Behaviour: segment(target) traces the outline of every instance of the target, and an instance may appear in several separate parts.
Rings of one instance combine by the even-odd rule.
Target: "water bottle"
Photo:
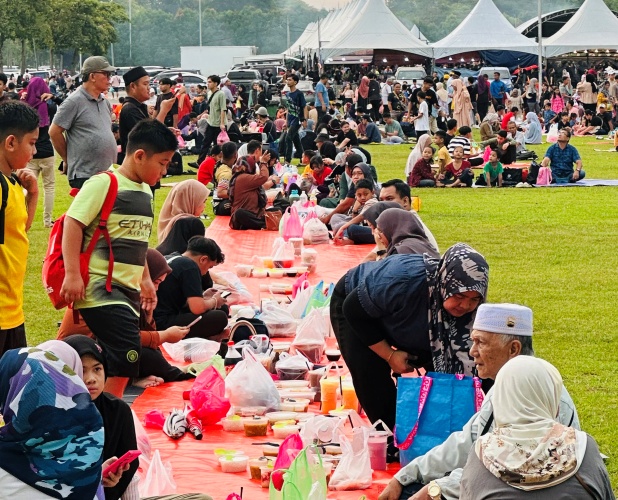
[[[289,200],[292,204],[293,203],[301,198],[300,197],[297,190],[292,190],[289,196]]]
[[[226,374],[230,373],[237,363],[238,363],[242,360],[242,356],[235,347],[235,343],[232,341],[227,342],[228,349],[224,359],[224,365]]]
[[[310,201],[311,206],[317,206],[317,197],[315,193],[312,193],[309,199]]]
[[[308,203],[308,199],[307,194],[303,191],[300,196],[299,200],[303,208],[307,207]]]

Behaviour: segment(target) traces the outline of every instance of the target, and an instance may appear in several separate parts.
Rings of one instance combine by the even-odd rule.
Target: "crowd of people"
[[[137,498],[136,464],[102,475],[102,468],[136,445],[132,416],[121,399],[129,383],[145,387],[191,378],[190,374],[168,363],[159,345],[197,336],[226,343],[229,307],[215,285],[232,286],[214,270],[226,257],[216,241],[206,237],[201,217],[211,194],[215,215],[230,215],[230,230],[264,229],[300,195],[310,196],[336,244],[375,244],[363,263],[347,271],[333,289],[329,319],[367,418],[395,427],[396,388],[392,376],[418,370],[481,376],[488,392],[480,412],[441,445],[403,467],[380,495],[380,500],[443,498],[545,498],[552,496],[614,498],[595,440],[580,431],[576,408],[553,365],[535,358],[532,346],[532,311],[524,306],[486,303],[490,265],[480,252],[461,242],[440,253],[435,237],[414,210],[410,186],[472,186],[474,166],[484,165],[480,182],[488,187],[502,185],[502,166],[524,149],[527,137],[541,137],[537,110],[528,110],[525,127],[518,123],[519,102],[507,114],[508,100],[520,97],[499,89],[479,123],[484,140],[477,146],[471,138],[474,115],[466,86],[455,72],[443,82],[428,76],[407,98],[398,83],[386,91],[373,72],[361,78],[358,88],[343,86],[344,113],[330,100],[327,75],[320,75],[315,101],[307,103],[294,72],[287,76],[286,104],[273,123],[258,96],[251,117],[260,122],[262,138],[239,145],[232,138],[234,90],[216,75],[208,76],[208,92],[190,98],[162,78],[160,94],[149,108],[150,80],[146,70],[137,66],[123,75],[127,96],[116,116],[106,97],[115,69],[100,55],[84,61],[79,87],[55,110],[48,103],[54,94],[43,78],[30,78],[20,100],[3,95],[4,75],[0,75],[0,176],[3,201],[0,218],[0,260],[4,267],[0,282],[0,426],[0,490],[13,498]],[[60,224],[65,272],[60,295],[73,309],[67,309],[56,340],[28,349],[25,326],[23,295],[29,229],[34,221],[38,198],[37,174],[43,172],[45,195],[43,222],[48,228],[53,222],[53,188],[48,192],[57,153],[76,196]],[[401,142],[406,118],[418,137],[405,169],[406,178],[379,182],[369,151],[361,147],[378,133],[386,143]],[[169,192],[158,216],[156,250],[147,246],[154,227],[153,192],[178,153],[179,140],[200,135],[197,179],[182,180]],[[551,168],[557,182],[573,182],[584,177],[581,158],[569,141],[574,128],[563,126],[541,163]],[[81,265],[83,254],[105,224],[110,240],[96,240],[86,270]],[[118,184],[110,217],[101,221],[105,195]],[[398,461],[397,449],[389,442],[389,460]],[[487,146],[488,161],[474,153]],[[295,156],[301,159],[304,171],[291,164]],[[278,193],[269,205],[267,192]],[[206,494],[182,498],[209,499]]]

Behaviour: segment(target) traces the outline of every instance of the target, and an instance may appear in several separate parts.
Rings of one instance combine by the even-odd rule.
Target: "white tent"
[[[427,44],[430,42],[420,30],[416,24],[413,26],[410,31],[414,37],[418,39],[422,42]]]
[[[434,57],[438,59],[463,52],[486,50],[506,50],[537,54],[538,48],[536,42],[522,35],[503,15],[498,9],[492,0],[479,0],[474,8],[455,30],[441,40],[431,45],[434,51]]]
[[[544,41],[545,57],[553,57],[578,50],[593,49],[618,49],[618,18],[605,4],[603,0],[586,0],[572,17],[558,32]]]
[[[359,51],[381,49],[394,50],[422,55],[428,57],[432,56],[432,49],[413,35],[399,20],[386,5],[384,0],[364,0],[362,9],[348,23],[338,25],[340,32],[337,37],[322,44],[323,49],[322,53],[324,58],[347,54]]]

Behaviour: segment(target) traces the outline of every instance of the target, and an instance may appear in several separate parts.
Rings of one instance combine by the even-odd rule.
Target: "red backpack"
[[[56,309],[61,309],[70,305],[59,295],[66,274],[62,251],[62,244],[64,224],[66,214],[63,214],[54,224],[51,231],[47,250],[42,269],[43,284],[52,303]],[[113,173],[107,171],[100,173],[110,175],[110,185],[101,210],[99,223],[85,252],[80,253],[80,273],[84,282],[84,286],[87,286],[89,279],[89,262],[96,244],[102,235],[105,239],[109,249],[109,258],[108,273],[106,281],[106,291],[111,294],[112,275],[114,260],[110,236],[107,227],[107,222],[113,208],[118,193],[118,180]],[[70,193],[75,196],[77,189]]]

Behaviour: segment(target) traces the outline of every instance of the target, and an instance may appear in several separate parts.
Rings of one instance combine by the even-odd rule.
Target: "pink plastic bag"
[[[190,402],[197,415],[202,421],[203,425],[214,424],[218,422],[226,415],[230,408],[230,402],[225,396],[225,384],[224,380],[218,371],[212,366],[210,366],[202,372],[197,377],[190,392]]]
[[[486,146],[483,155],[483,161],[488,163],[490,155],[492,151],[492,149],[488,146]]]
[[[151,410],[145,414],[144,421],[145,427],[150,428],[158,429],[162,429],[165,422],[165,416],[162,411],[158,410]]]
[[[217,138],[217,144],[220,145],[230,141],[229,137],[226,131],[224,130],[220,132]]]
[[[294,460],[303,448],[303,443],[302,439],[298,433],[294,433],[285,438],[279,448],[279,451],[274,466],[273,470],[288,469]]]
[[[551,184],[552,180],[552,175],[550,167],[541,167],[539,170],[536,182],[536,185],[547,185]]]
[[[285,241],[289,241],[290,238],[303,238],[303,230],[300,218],[297,211],[296,207],[293,206],[288,209],[290,213],[286,212],[287,217],[285,219],[283,223],[283,233],[282,235]]]

